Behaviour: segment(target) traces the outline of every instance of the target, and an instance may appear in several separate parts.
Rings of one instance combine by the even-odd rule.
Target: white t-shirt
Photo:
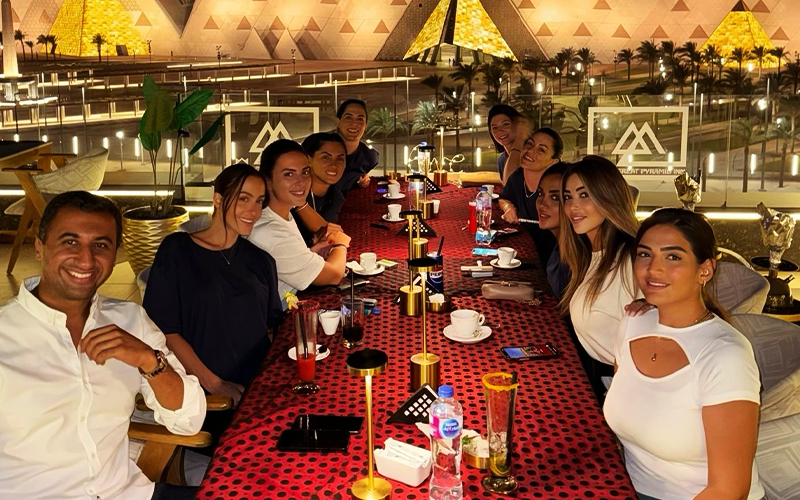
[[[583,282],[577,289],[570,302],[570,315],[577,336],[582,346],[593,359],[610,365],[614,365],[614,346],[620,322],[625,315],[624,306],[641,296],[640,292],[631,293],[636,289],[631,260],[627,258],[625,263],[616,272],[607,276],[600,293],[590,307],[586,302],[590,279],[594,275],[603,255],[602,251],[592,252],[592,259]]]
[[[257,246],[268,253],[275,259],[278,275],[278,281],[280,296],[285,310],[286,306],[284,295],[286,291],[294,293],[298,290],[303,290],[313,283],[324,267],[325,263],[323,258],[308,248],[291,214],[288,219],[284,219],[267,206],[262,212],[262,216],[256,223],[253,230],[248,239]]]
[[[751,344],[740,332],[718,317],[691,327],[671,328],[658,323],[658,310],[652,310],[639,317],[627,317],[620,326],[620,335],[615,351],[618,367],[604,404],[605,418],[624,446],[626,466],[637,492],[665,500],[685,500],[693,498],[708,485],[708,460],[701,408],[734,401],[750,401],[760,404],[760,379]],[[643,375],[632,361],[629,345],[630,341],[649,336],[665,337],[676,341],[686,354],[688,365],[665,377],[653,378]],[[761,499],[765,494],[753,462],[749,500]]]

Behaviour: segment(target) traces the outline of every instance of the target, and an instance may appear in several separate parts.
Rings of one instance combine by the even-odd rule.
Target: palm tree
[[[464,93],[465,85],[461,84],[454,87],[444,87],[444,110],[452,113],[454,126],[456,134],[456,151],[460,152],[461,148],[460,139],[460,112],[465,108],[467,94]]]
[[[663,58],[666,68],[671,68],[681,61],[679,61],[681,53],[672,40],[668,40],[666,41],[662,41],[660,45],[659,50]]]
[[[780,83],[781,67],[783,59],[788,57],[789,53],[785,49],[784,47],[776,47],[770,50],[769,49],[769,54],[777,58],[778,62],[778,66],[777,79]]]
[[[490,92],[494,91],[499,96],[502,83],[502,79],[506,74],[504,68],[496,62],[486,63],[481,65],[479,70],[483,77],[483,82],[487,87]]]
[[[720,90],[721,82],[719,79],[712,75],[701,75],[696,81],[698,88],[698,93],[703,93],[709,95],[717,92]]]
[[[436,104],[431,101],[420,101],[415,110],[415,114],[412,127],[412,134],[422,133],[427,134],[427,144],[433,144],[433,133],[438,127],[441,114]]]
[[[479,69],[480,65],[474,61],[468,65],[461,63],[457,63],[456,70],[448,76],[455,81],[463,81],[467,89],[467,93],[471,94],[474,82],[477,78],[480,72]]]
[[[693,68],[688,64],[683,62],[679,62],[673,66],[670,74],[674,86],[680,88],[679,94],[683,94],[683,88],[687,85],[687,81],[693,74]]]
[[[373,109],[370,113],[369,124],[366,132],[368,136],[373,137],[380,135],[382,136],[383,151],[382,156],[384,171],[386,173],[387,159],[387,153],[388,137],[401,127],[403,123],[397,123],[397,128],[395,127],[396,117],[393,116],[387,107]]]
[[[759,73],[758,75],[760,79],[762,75],[762,69],[764,58],[768,56],[768,52],[764,46],[759,45],[754,47],[751,51],[751,56],[758,61],[759,69]]]
[[[99,62],[103,63],[102,62],[102,56],[101,52],[102,50],[102,46],[106,44],[108,40],[100,33],[96,33],[93,37],[91,42],[96,45]],[[424,85],[424,80],[422,82]]]
[[[730,93],[736,95],[740,95],[751,94],[756,89],[747,71],[740,69],[729,68],[724,70],[723,84]]]
[[[545,67],[547,63],[541,56],[535,56],[537,57],[529,58],[525,59],[522,64],[522,69],[531,73],[533,73],[534,77],[533,83],[535,87],[538,82],[538,75]]]
[[[642,62],[648,62],[648,76],[651,80],[654,74],[655,64],[659,57],[659,48],[651,41],[643,41],[636,50],[637,55],[635,56]]]
[[[439,104],[440,90],[442,83],[443,85],[444,77],[437,74],[432,74],[420,81],[420,83],[434,90],[435,104],[438,108]]]
[[[576,48],[575,50],[574,47],[570,46],[562,49],[557,55],[562,61],[564,65],[560,72],[564,73],[565,78],[570,75],[570,66],[574,63],[578,61]]]
[[[707,63],[711,70],[711,76],[714,77],[714,67],[721,59],[721,55],[718,48],[714,44],[710,44],[703,50],[703,60]]]
[[[739,71],[741,71],[743,63],[750,58],[750,51],[744,48],[737,47],[732,50],[730,58],[734,61],[737,62]]]
[[[587,47],[583,47],[577,51],[576,56],[579,60],[583,67],[583,71],[591,74],[591,69],[594,63],[602,63],[596,57],[596,55]]]
[[[14,37],[15,41],[19,41],[22,47],[23,61],[27,60],[26,59],[24,40],[25,40],[26,36],[21,30],[17,29],[14,33]]]
[[[779,174],[779,187],[784,187],[784,176],[786,164],[788,146],[791,139],[793,139],[794,132],[792,129],[792,123],[782,117],[778,117],[776,123],[770,125],[767,134],[767,138],[776,140],[781,145],[781,160]]]
[[[693,84],[699,74],[700,67],[702,60],[702,55],[699,51],[696,43],[689,41],[678,49],[678,52],[682,54],[687,58],[691,65],[692,71],[692,82]]]
[[[618,61],[626,63],[627,67],[627,80],[630,81],[631,75],[631,64],[634,57],[634,52],[630,49],[624,49],[619,51],[617,55]]]
[[[783,75],[783,85],[786,86],[792,85],[792,96],[797,95],[798,91],[798,84],[800,84],[800,62],[796,61],[792,62],[788,62],[785,67],[786,71]]]
[[[633,94],[662,95],[669,89],[669,82],[660,77],[649,80],[633,90]]]
[[[53,55],[55,61],[56,47],[57,49],[57,35],[47,35],[46,39],[47,38],[50,44],[50,54]]]
[[[46,35],[40,34],[37,38],[37,42],[35,42],[39,45],[44,45],[45,49],[45,55],[47,61],[48,59],[48,55],[47,46],[49,42],[49,40]]]
[[[742,192],[748,192],[748,187],[750,146],[755,133],[755,128],[750,119],[746,119],[737,121],[737,128],[736,133],[744,142],[743,183]]]
[[[571,57],[564,49],[557,54],[549,60],[549,65],[554,68],[558,76],[559,86],[559,96],[562,92],[562,80],[569,66],[571,60],[570,57]]]
[[[34,43],[32,40],[23,41],[25,42],[23,43],[29,48],[31,55],[32,61],[33,59],[33,49]],[[24,53],[24,48],[23,51]]]

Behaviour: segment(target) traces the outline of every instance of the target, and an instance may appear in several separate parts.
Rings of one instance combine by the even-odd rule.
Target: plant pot
[[[125,211],[122,218],[123,231],[122,242],[130,265],[136,276],[143,270],[152,264],[161,241],[169,234],[177,231],[182,223],[189,221],[188,212],[182,207],[173,207],[178,214],[170,218],[158,219],[150,219],[146,218],[150,210],[150,207],[141,207]]]

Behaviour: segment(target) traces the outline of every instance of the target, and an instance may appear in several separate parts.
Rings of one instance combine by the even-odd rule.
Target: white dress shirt
[[[0,306],[0,449],[0,499],[21,498],[27,500],[115,499],[126,500],[151,500],[154,486],[129,458],[127,433],[137,391],[142,393],[148,406],[154,410],[156,420],[175,434],[190,435],[199,431],[204,420],[206,406],[204,394],[196,378],[186,374],[178,359],[167,349],[165,338],[139,305],[94,295],[82,336],[99,327],[115,324],[154,348],[164,352],[171,366],[184,382],[184,397],[182,407],[174,411],[163,408],[158,402],[149,384],[136,368],[111,358],[102,366],[90,360],[85,353],[78,352],[66,327],[66,315],[43,304],[30,292],[38,285],[39,277],[26,279],[18,296]]]

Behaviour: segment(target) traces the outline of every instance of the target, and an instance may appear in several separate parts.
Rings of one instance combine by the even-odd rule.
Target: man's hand
[[[336,232],[343,232],[343,230],[341,226],[337,224],[333,223],[327,223],[326,238],[330,238],[331,235]]]
[[[358,179],[357,183],[361,188],[365,188],[369,186],[370,182],[370,177],[368,174],[364,174]]]
[[[526,142],[533,130],[531,123],[527,118],[521,116],[514,119],[515,133],[515,139],[512,147],[520,150],[521,154],[524,153],[523,149]]]
[[[351,238],[343,232],[333,232],[328,237],[328,243],[331,245],[338,244],[342,244],[349,247]]]
[[[519,224],[518,215],[516,209],[513,205],[509,203],[501,217],[504,220],[512,224]]]
[[[220,379],[219,377],[215,377],[215,380],[208,385],[202,384],[207,391],[211,394],[224,395],[231,397],[233,401],[233,406],[237,407],[245,389],[244,387],[238,384]]]
[[[91,331],[79,342],[78,347],[79,352],[84,352],[91,360],[100,365],[104,365],[109,359],[116,359],[130,366],[138,368],[147,373],[152,371],[157,367],[158,363],[152,347],[115,325],[111,324]]]

